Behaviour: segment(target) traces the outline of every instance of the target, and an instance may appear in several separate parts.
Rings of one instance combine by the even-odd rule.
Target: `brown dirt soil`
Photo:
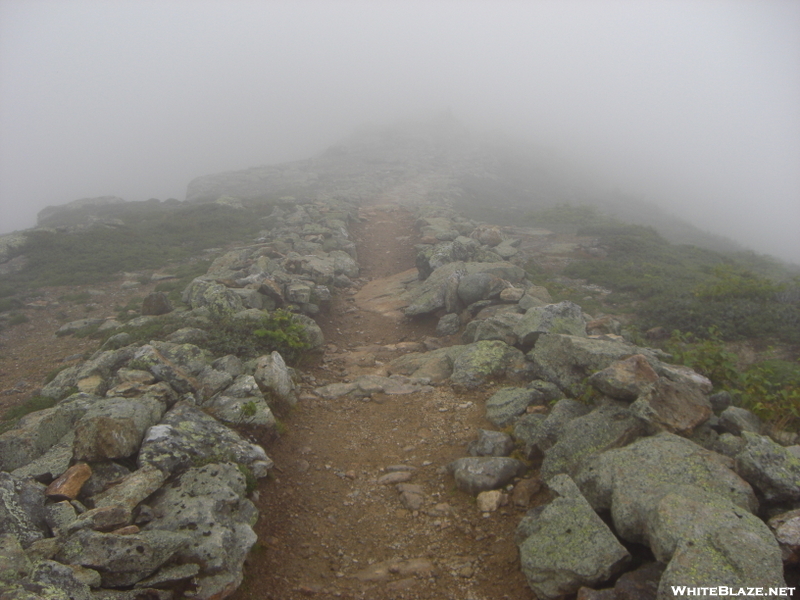
[[[72,336],[58,337],[53,334],[65,323],[85,318],[114,318],[117,314],[117,307],[125,306],[136,297],[143,298],[156,287],[157,283],[149,283],[128,289],[121,289],[120,284],[128,278],[121,278],[117,280],[91,286],[68,286],[43,288],[38,290],[36,298],[18,312],[26,316],[29,322],[5,328],[0,333],[0,415],[34,395],[54,371],[75,364],[98,349],[99,340]],[[89,300],[74,301],[69,299],[70,295],[85,294],[90,289]]]
[[[492,392],[491,387],[467,394],[456,392],[447,385],[439,386],[432,393],[374,397],[369,401],[347,399],[323,400],[310,393],[313,386],[306,386],[297,407],[283,419],[287,431],[267,450],[276,463],[273,477],[260,483],[258,506],[261,515],[256,530],[260,540],[247,559],[244,582],[231,600],[315,598],[514,599],[535,599],[519,569],[514,530],[525,509],[507,506],[493,513],[480,513],[473,497],[458,491],[443,466],[466,455],[466,444],[476,437],[478,428],[493,428],[484,418],[484,401]],[[436,325],[431,321],[394,320],[359,308],[351,290],[335,298],[329,314],[318,319],[329,343],[324,360],[307,372],[305,382],[314,386],[345,380],[369,372],[381,372],[381,363],[398,355],[396,351],[421,349]],[[412,214],[396,205],[362,208],[362,222],[352,228],[362,269],[360,284],[413,268],[415,235]],[[398,467],[412,468],[410,483],[422,486],[425,504],[413,511],[404,506],[395,485],[382,485],[377,479]]]

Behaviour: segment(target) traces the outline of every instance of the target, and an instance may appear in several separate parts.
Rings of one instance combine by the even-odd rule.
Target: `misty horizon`
[[[490,132],[551,149],[566,162],[599,174],[606,182],[715,234],[726,236],[757,251],[800,264],[800,31],[800,5],[786,1],[709,3],[676,2],[388,3],[338,2],[253,3],[26,2],[0,2],[0,223],[2,232],[33,227],[39,210],[85,197],[118,196],[130,201],[185,197],[188,183],[197,176],[311,158],[366,124],[381,125],[449,110],[476,135]]]

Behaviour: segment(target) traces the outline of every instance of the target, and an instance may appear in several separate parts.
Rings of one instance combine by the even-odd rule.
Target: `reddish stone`
[[[76,499],[79,494],[82,487],[92,474],[92,470],[87,463],[77,463],[71,467],[49,485],[45,491],[45,495],[49,498],[56,501]]]

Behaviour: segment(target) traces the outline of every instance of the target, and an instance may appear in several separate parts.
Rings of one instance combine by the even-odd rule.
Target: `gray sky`
[[[586,161],[630,192],[639,192],[698,225],[765,251],[800,263],[800,2],[795,0],[533,1],[405,1],[401,2],[136,0],[88,1],[0,0],[0,231],[31,227],[40,208],[84,197],[117,195],[129,200],[184,198],[186,185],[194,176],[311,156],[363,124],[449,109],[474,130],[496,130],[556,147],[564,156]]]

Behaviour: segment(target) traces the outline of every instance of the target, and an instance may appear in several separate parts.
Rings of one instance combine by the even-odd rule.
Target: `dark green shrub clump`
[[[209,331],[209,339],[205,346],[214,354],[220,356],[234,354],[242,358],[252,358],[277,350],[288,363],[296,363],[304,352],[310,348],[304,327],[290,312],[280,309],[258,320],[223,318],[216,321]]]

